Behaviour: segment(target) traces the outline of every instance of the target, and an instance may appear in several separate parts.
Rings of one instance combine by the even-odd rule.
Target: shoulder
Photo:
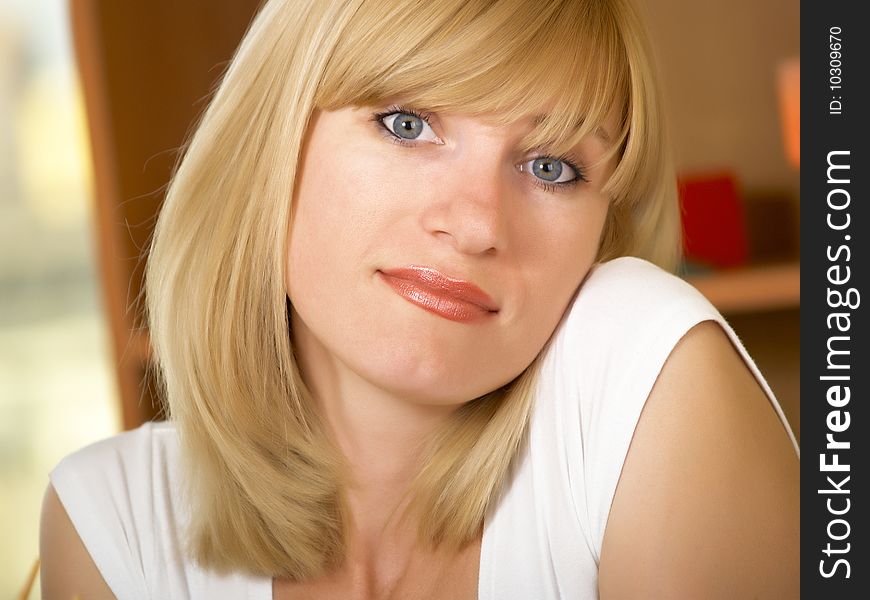
[[[705,321],[691,328],[669,355],[649,395],[631,441],[610,511],[600,565],[601,597],[625,597],[641,593],[693,597],[782,597],[797,593],[799,532],[798,460],[780,419],[771,407],[765,392],[720,324]],[[633,578],[621,577],[623,572],[633,572]]]
[[[51,484],[49,484],[44,495],[40,524],[39,554],[42,597],[48,600],[75,597],[83,594],[89,598],[99,599],[115,597],[87,550]]]
[[[87,526],[88,520],[96,516],[93,509],[100,509],[102,522],[124,530],[124,534],[131,537],[146,533],[142,528],[151,524],[143,522],[154,515],[156,498],[170,498],[176,489],[172,482],[176,469],[178,446],[174,424],[149,422],[134,430],[124,432],[89,445],[65,457],[50,473],[50,481],[77,528]]]
[[[722,318],[715,308],[692,286],[648,261],[633,257],[623,257],[593,266],[577,291],[548,345],[542,360],[536,391],[539,398],[532,421],[533,432],[540,432],[540,439],[558,439],[566,447],[556,453],[572,457],[565,465],[573,502],[577,506],[582,526],[588,533],[590,547],[597,562],[614,491],[637,420],[664,361],[678,341],[693,325],[704,320]]]
[[[94,443],[67,456],[52,470],[44,506],[42,540],[50,539],[55,534],[48,530],[57,529],[57,535],[76,534],[80,546],[84,548],[114,595],[144,597],[146,592],[145,575],[146,563],[150,557],[143,555],[155,547],[154,536],[168,527],[173,527],[176,501],[173,479],[177,457],[177,443],[174,426],[164,423],[148,423],[137,429]]]
[[[540,426],[550,431],[555,427],[573,459],[567,465],[574,503],[581,508],[581,519],[586,523],[596,561],[600,557],[618,483],[633,441],[648,399],[653,399],[654,385],[659,395],[669,379],[691,382],[691,391],[707,402],[720,402],[722,397],[736,393],[732,385],[739,381],[753,390],[758,410],[766,411],[782,435],[783,429],[778,420],[780,410],[769,388],[727,321],[705,297],[687,282],[644,260],[632,257],[622,257],[595,266],[583,282],[553,337],[543,361],[538,391],[546,400],[538,410]],[[670,410],[684,417],[702,405],[697,398],[671,396]],[[671,435],[660,428],[659,435]],[[730,406],[726,400],[718,408]]]

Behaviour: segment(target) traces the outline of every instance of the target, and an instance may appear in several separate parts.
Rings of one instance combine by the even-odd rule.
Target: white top
[[[796,441],[773,394],[731,327],[711,304],[690,285],[646,261],[626,256],[594,267],[557,328],[540,372],[528,446],[523,447],[509,481],[484,525],[478,591],[478,600],[597,599],[597,572],[604,531],[619,475],[642,407],[668,355],[682,336],[694,325],[707,319],[719,322],[762,387],[798,451]],[[187,509],[179,499],[177,438],[173,423],[151,423],[91,445],[63,459],[50,475],[52,484],[95,563],[115,595],[121,599],[271,600],[271,579],[239,574],[227,577],[203,570],[182,557],[180,534]]]

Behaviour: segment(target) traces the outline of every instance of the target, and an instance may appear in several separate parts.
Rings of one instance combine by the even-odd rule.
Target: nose
[[[506,212],[509,189],[508,175],[504,163],[494,153],[481,149],[450,159],[447,172],[427,194],[430,198],[423,213],[423,226],[430,233],[447,241],[460,253],[474,255],[503,251],[506,245]]]

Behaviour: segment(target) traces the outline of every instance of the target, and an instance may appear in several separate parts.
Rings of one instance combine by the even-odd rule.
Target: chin
[[[444,355],[427,357],[409,352],[405,352],[384,364],[375,365],[369,364],[367,370],[368,380],[379,387],[416,404],[435,405],[460,405],[501,387],[514,377],[497,377],[475,366],[473,360],[459,360],[454,357],[448,361],[444,361]]]
[[[480,379],[480,374],[469,370],[467,366],[463,366],[445,358],[443,355],[404,351],[376,363],[370,362],[362,367],[361,374],[374,385],[417,404],[434,405],[457,405],[462,404],[488,391],[484,382],[476,386],[470,385],[476,379]]]

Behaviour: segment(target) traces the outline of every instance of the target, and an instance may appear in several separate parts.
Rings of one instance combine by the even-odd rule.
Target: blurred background
[[[119,430],[119,399],[95,256],[93,178],[82,94],[71,48],[67,5],[59,0],[0,0],[0,598],[16,598],[36,557],[39,508],[49,469],[72,449]]]
[[[0,566],[0,598],[17,598],[37,557],[39,508],[48,473],[61,457],[84,445],[157,416],[157,405],[147,376],[148,340],[137,318],[136,300],[142,283],[140,253],[148,239],[176,153],[259,4],[258,0],[69,0],[0,0]],[[680,177],[688,256],[681,272],[716,304],[735,328],[770,383],[799,436],[799,35],[799,3],[795,0],[641,0],[659,62]],[[29,598],[39,598],[38,581]]]

